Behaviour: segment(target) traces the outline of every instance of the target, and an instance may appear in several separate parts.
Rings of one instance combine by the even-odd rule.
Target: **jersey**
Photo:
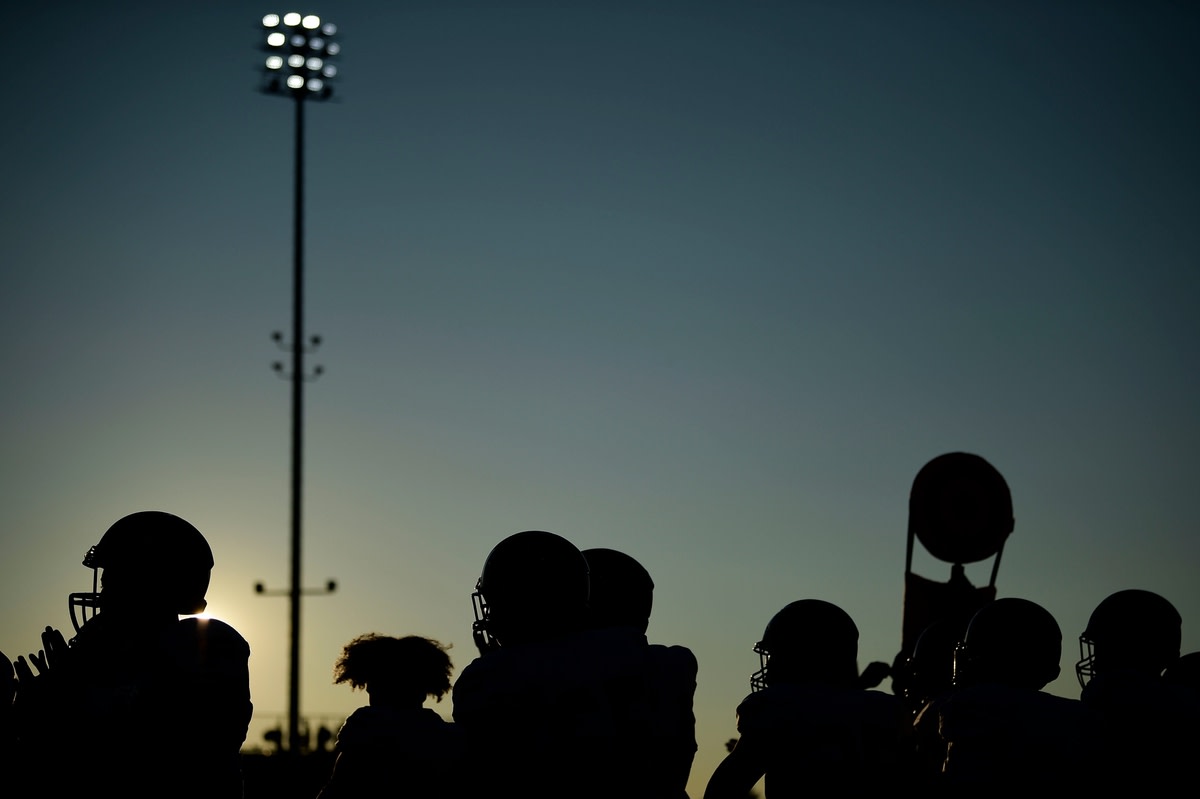
[[[952,791],[993,792],[1004,790],[1078,790],[1096,775],[1098,738],[1095,716],[1081,702],[1040,691],[991,683],[984,683],[954,690],[937,708],[939,735],[946,747],[940,783]]]
[[[652,796],[668,799],[687,799],[686,787],[697,748],[693,702],[697,684],[698,662],[693,652],[685,646],[645,643],[645,636],[638,636],[645,647],[647,682],[638,684],[625,698],[625,713],[629,719],[630,728],[639,745],[647,749],[648,771],[646,778],[652,789]]]
[[[463,671],[453,689],[454,719],[461,727],[481,781],[472,792],[476,796],[537,796],[681,798],[696,748],[691,703],[695,688],[695,657],[683,647],[648,646],[644,635],[629,627],[584,631],[549,641],[498,649],[473,660]]]
[[[235,629],[221,621],[186,618],[150,631],[117,627],[101,613],[87,622],[72,641],[64,662],[39,675],[27,693],[23,686],[19,700],[22,726],[18,746],[32,785],[51,780],[49,793],[95,792],[136,798],[169,796],[185,798],[240,799],[242,792],[240,753],[252,714],[248,669],[249,646]]]
[[[833,791],[855,795],[877,790],[893,790],[904,771],[904,737],[910,720],[898,696],[877,691],[812,683],[785,684],[771,686],[747,696],[737,708],[737,728],[741,738],[729,758],[739,759],[738,749],[745,745],[765,780],[766,799],[812,795],[813,791]]]
[[[1170,684],[1160,677],[1132,672],[1099,673],[1089,681],[1081,693],[1081,701],[1094,711],[1099,720],[1106,781],[1119,790],[1173,790],[1176,785],[1193,783],[1200,774],[1195,755],[1200,749],[1200,697],[1192,687]]]

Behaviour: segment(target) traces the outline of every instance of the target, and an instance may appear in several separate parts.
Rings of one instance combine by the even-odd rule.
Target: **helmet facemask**
[[[500,644],[490,633],[488,624],[491,612],[490,607],[480,590],[480,584],[477,583],[476,589],[471,596],[475,620],[472,626],[472,634],[474,642],[481,655],[499,648]]]
[[[752,692],[758,692],[764,690],[768,685],[768,664],[770,660],[770,652],[764,647],[764,642],[760,641],[753,646],[753,651],[759,655],[760,661],[760,669],[751,675],[750,682]]]
[[[1095,641],[1081,634],[1079,641],[1080,651],[1080,659],[1076,665],[1076,673],[1082,689],[1095,677]]]
[[[951,682],[954,687],[962,687],[970,683],[972,678],[978,678],[977,669],[972,668],[972,655],[970,647],[967,643],[960,641],[954,646],[952,658],[952,678]]]
[[[83,559],[83,565],[92,569],[93,583],[92,592],[77,592],[69,594],[68,600],[69,610],[72,625],[76,633],[80,632],[81,627],[97,615],[100,608],[99,577],[99,568],[96,564],[96,546],[91,546]],[[76,611],[77,607],[79,611],[78,617]]]

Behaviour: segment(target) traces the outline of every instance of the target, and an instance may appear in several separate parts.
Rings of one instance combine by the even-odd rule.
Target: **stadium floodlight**
[[[290,598],[290,665],[287,752],[298,755],[306,748],[306,736],[301,735],[300,712],[300,601],[303,594],[332,592],[336,584],[331,579],[325,589],[304,589],[301,585],[301,553],[303,385],[323,372],[321,366],[306,372],[304,356],[319,346],[320,336],[306,336],[303,322],[304,166],[305,108],[310,100],[328,100],[332,94],[331,80],[337,75],[337,68],[329,61],[341,51],[334,38],[337,28],[316,14],[289,13],[263,15],[262,28],[265,33],[262,46],[267,52],[263,65],[263,92],[288,97],[294,101],[295,128],[293,263],[293,321],[291,341],[287,342],[281,331],[271,336],[280,348],[292,355],[290,373],[280,361],[274,364],[275,371],[292,383],[291,566],[291,584],[287,591],[269,591],[260,583],[256,589],[259,594],[284,594]]]
[[[303,15],[297,12],[263,15],[262,24],[265,34],[264,47],[268,54],[265,60],[263,91],[270,93],[290,95],[297,100],[315,99],[320,100],[329,99],[334,92],[330,80],[336,75],[336,68],[328,62],[340,52],[340,44],[334,39],[338,28],[314,14]]]

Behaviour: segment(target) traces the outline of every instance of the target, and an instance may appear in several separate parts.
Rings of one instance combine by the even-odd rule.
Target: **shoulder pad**
[[[188,617],[181,620],[176,627],[176,634],[179,644],[185,646],[189,644],[199,650],[207,657],[249,657],[250,648],[248,643],[234,627],[218,619],[194,617]]]

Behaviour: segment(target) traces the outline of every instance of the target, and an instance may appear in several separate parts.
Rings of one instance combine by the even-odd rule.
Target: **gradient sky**
[[[658,584],[650,638],[692,647],[701,663],[696,703],[700,747],[689,790],[697,797],[735,731],[734,710],[759,662],[751,649],[771,615],[790,600],[815,596],[841,604],[861,626],[861,661],[890,660],[899,648],[908,490],[920,466],[955,449],[982,454],[1008,478],[1017,522],[1000,566],[998,593],[1043,603],[1064,629],[1064,673],[1051,690],[1075,697],[1076,638],[1099,600],[1129,586],[1158,590],[1182,611],[1184,651],[1200,649],[1200,546],[1196,524],[1200,327],[1200,13],[1194,3],[1008,2],[326,2],[322,8],[253,8],[241,0],[17,4],[10,8],[0,194],[0,491],[0,649],[13,658],[36,647],[44,624],[69,628],[65,595],[91,586],[80,558],[114,520],[137,509],[167,509],[196,523],[216,550],[210,607],[252,643],[253,742],[287,714],[287,600],[254,595],[254,582],[285,590],[289,574],[289,386],[269,369],[281,355],[269,334],[291,326],[292,106],[257,92],[259,20],[264,12],[319,12],[342,30],[338,102],[308,107],[307,316],[326,375],[306,387],[305,585],[338,579],[338,592],[305,601],[302,712],[335,724],[367,698],[330,682],[341,645],[362,632],[429,635],[449,644],[459,670],[472,658],[470,594],[490,547],[520,529],[551,529],[581,546],[621,548],[644,562]],[[918,551],[916,572],[944,581],[950,567]],[[986,583],[988,562],[967,572]]]

